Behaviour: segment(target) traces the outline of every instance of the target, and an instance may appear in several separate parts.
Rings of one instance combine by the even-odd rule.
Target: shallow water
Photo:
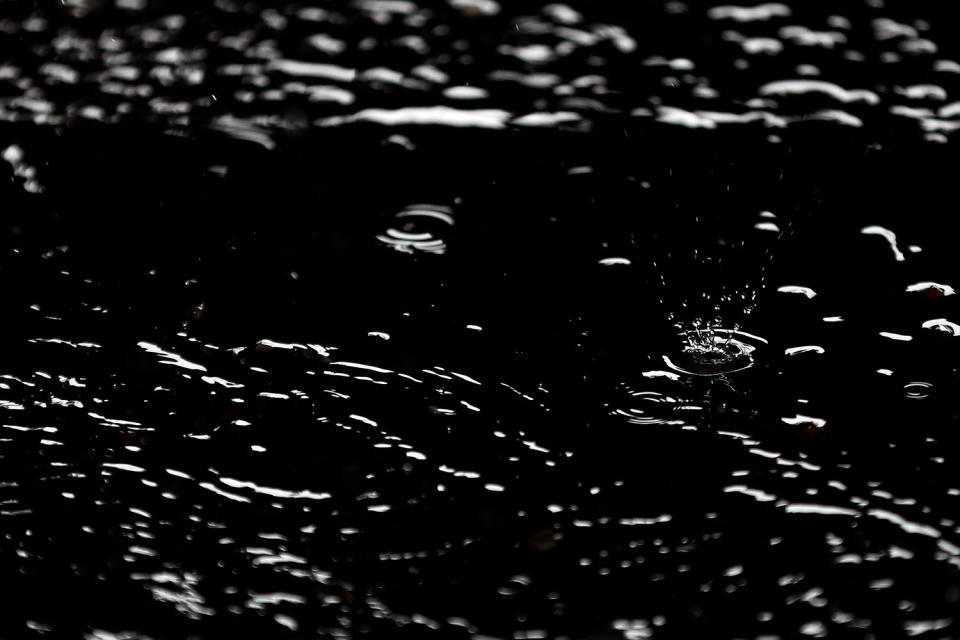
[[[474,0],[284,4],[67,0],[59,3],[0,2],[0,187],[4,216],[0,278],[5,308],[0,367],[0,565],[7,594],[0,616],[0,637],[175,638],[846,638],[960,638],[960,481],[957,470],[960,321],[953,212],[960,62],[945,10],[938,2],[770,3],[751,8],[675,2],[641,2],[625,7]],[[688,332],[718,329],[750,335],[749,367],[723,375],[698,375],[682,360]]]

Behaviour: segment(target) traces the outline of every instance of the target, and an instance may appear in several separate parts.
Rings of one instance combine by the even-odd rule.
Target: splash
[[[690,375],[710,376],[728,374],[747,369],[753,365],[759,348],[768,342],[762,338],[742,331],[715,328],[710,326],[696,326],[680,335],[686,343],[679,353],[663,357],[664,362],[673,370]]]

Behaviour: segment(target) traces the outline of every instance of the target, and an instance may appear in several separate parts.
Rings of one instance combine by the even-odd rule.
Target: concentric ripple
[[[376,236],[379,242],[398,251],[406,253],[421,253],[442,254],[446,252],[447,246],[444,235],[454,223],[451,209],[447,206],[419,204],[408,206],[395,215],[390,227],[383,234]]]

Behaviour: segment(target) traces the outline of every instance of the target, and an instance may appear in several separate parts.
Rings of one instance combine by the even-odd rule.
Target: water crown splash
[[[769,208],[770,203],[755,197],[761,193],[769,193],[769,187],[753,184],[756,175],[721,176],[716,168],[681,176],[670,172],[666,182],[672,186],[672,216],[653,236],[665,249],[653,249],[656,284],[668,318],[677,332],[678,342],[663,359],[669,368],[684,374],[703,376],[723,375],[750,368],[768,341],[743,329],[755,307],[759,293],[763,290],[775,246],[791,226],[788,220],[785,225]]]

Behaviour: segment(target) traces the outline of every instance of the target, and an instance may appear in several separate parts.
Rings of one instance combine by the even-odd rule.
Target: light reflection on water
[[[0,23],[0,195],[8,212],[0,266],[7,320],[0,377],[0,564],[12,595],[0,618],[0,637],[298,637],[629,638],[951,634],[960,597],[960,487],[954,478],[957,305],[949,253],[951,225],[924,210],[951,189],[934,171],[957,130],[958,64],[933,8],[765,4],[749,7],[672,2],[633,8],[554,4],[367,2],[307,5],[102,3],[77,0],[53,7],[13,6]],[[871,172],[886,162],[909,175],[900,185]]]

